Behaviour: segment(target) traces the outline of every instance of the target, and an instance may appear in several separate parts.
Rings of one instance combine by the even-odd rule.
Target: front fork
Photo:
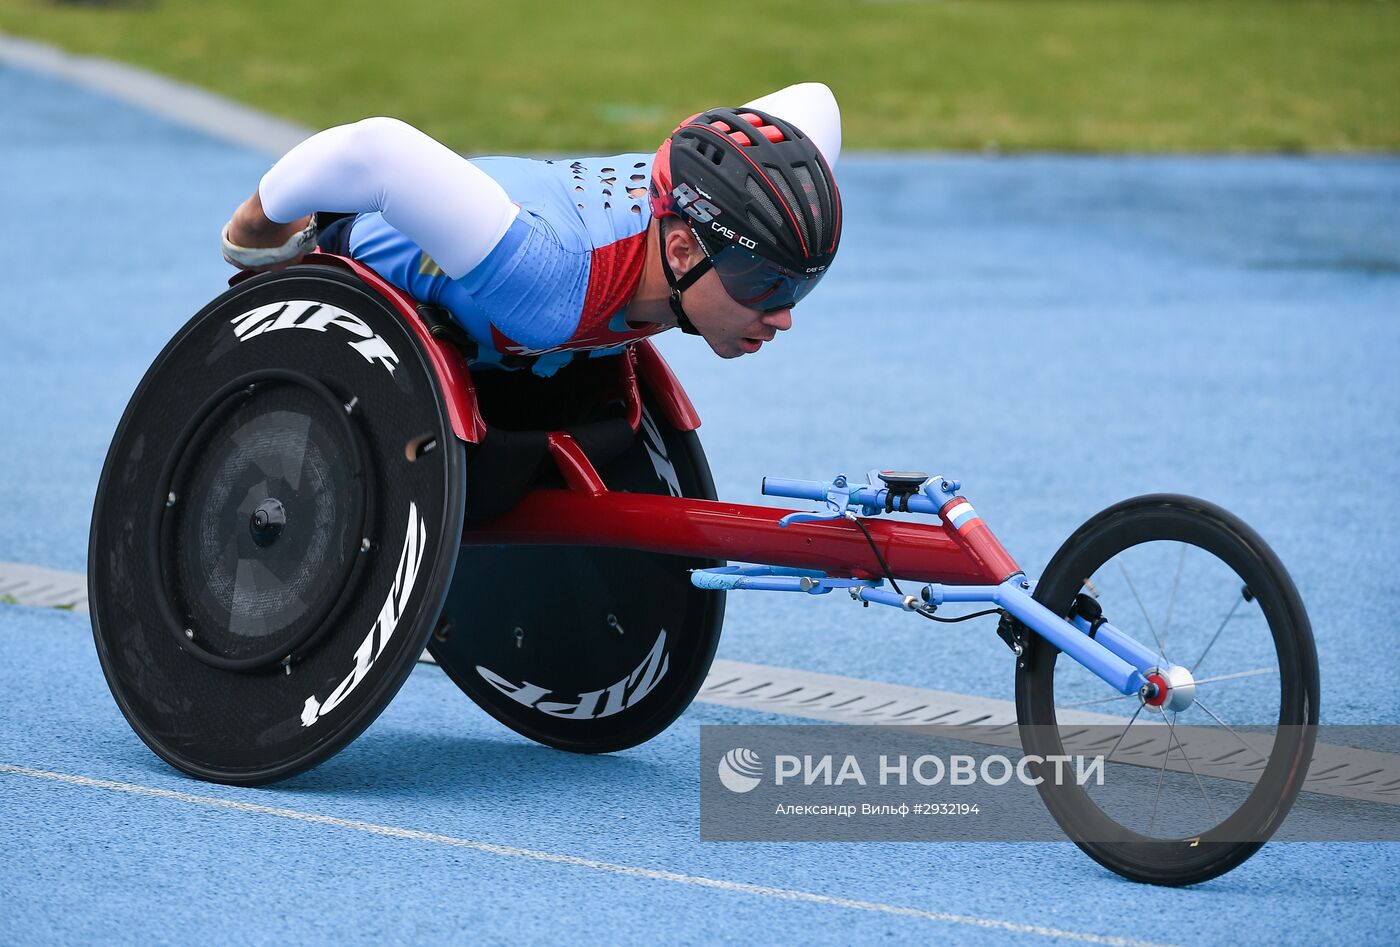
[[[946,603],[989,603],[997,605],[1122,694],[1142,694],[1148,697],[1157,697],[1158,685],[1147,677],[1164,663],[1157,654],[1106,621],[1074,614],[1068,621],[1033,599],[1026,576],[1018,573],[996,586],[928,584],[921,589],[919,598],[898,595],[880,588],[859,588],[852,595],[862,600],[914,610],[921,605],[936,606]]]
[[[1029,580],[1019,571],[998,585],[958,585],[931,583],[922,587],[916,595],[895,593],[884,588],[881,580],[831,577],[820,571],[772,566],[728,566],[694,571],[692,581],[697,587],[714,590],[753,590],[799,592],[817,595],[844,588],[855,600],[929,614],[944,603],[995,604],[1124,695],[1137,694],[1154,706],[1159,706],[1170,696],[1164,692],[1179,683],[1183,699],[1192,692],[1184,687],[1191,682],[1184,669],[1166,668],[1160,656],[1102,618],[1093,600],[1078,600],[1069,620],[1061,617],[1031,597]],[[1020,653],[1021,644],[1014,640],[1007,642]]]

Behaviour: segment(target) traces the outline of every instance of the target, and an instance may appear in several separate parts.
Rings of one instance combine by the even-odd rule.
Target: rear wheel
[[[594,753],[621,750],[647,741],[669,726],[690,704],[708,673],[720,637],[725,596],[692,587],[689,571],[723,564],[715,561],[624,549],[555,546],[479,547],[462,547],[442,621],[428,648],[433,657],[471,699],[506,726],[539,743],[568,751]],[[644,406],[641,428],[628,450],[598,470],[610,490],[714,499],[716,491],[696,432],[673,430],[649,400]]]
[[[242,280],[199,312],[162,351],[135,392],[113,439],[98,487],[89,546],[89,596],[96,651],[115,700],[137,734],[165,761],[199,779],[247,786],[290,777],[332,756],[374,721],[410,674],[440,611],[453,572],[463,526],[467,454],[452,429],[438,375],[417,335],[383,296],[340,268],[303,265]]]
[[[1103,785],[1054,781],[1047,766],[1039,787],[1044,802],[1069,837],[1095,860],[1126,878],[1154,884],[1183,885],[1207,880],[1234,868],[1257,851],[1282,823],[1303,783],[1315,741],[1319,688],[1315,647],[1308,619],[1290,577],[1264,541],[1238,518],[1211,504],[1185,496],[1151,495],[1122,502],[1089,519],[1055,554],[1036,588],[1034,597],[1060,615],[1069,615],[1079,594],[1092,595],[1110,623],[1158,653],[1167,701],[1120,694],[1044,640],[1032,635],[1018,668],[1016,695],[1024,749],[1034,756],[1078,755],[1106,757]]]

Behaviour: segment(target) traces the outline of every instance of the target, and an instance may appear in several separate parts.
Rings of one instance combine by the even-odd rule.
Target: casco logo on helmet
[[[757,245],[756,241],[737,232],[715,221],[710,224],[711,229],[725,237],[736,242],[748,249],[752,250],[756,249]]]

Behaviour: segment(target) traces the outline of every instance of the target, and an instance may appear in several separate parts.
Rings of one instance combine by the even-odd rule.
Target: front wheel
[[[1157,707],[1137,694],[1123,696],[1039,636],[1031,635],[1017,669],[1016,704],[1025,753],[1045,759],[1065,755],[1104,756],[1103,783],[1053,780],[1048,765],[1038,789],[1051,813],[1072,841],[1099,863],[1131,880],[1164,885],[1189,885],[1227,872],[1251,856],[1281,825],[1303,783],[1315,740],[1319,694],[1317,659],[1309,622],[1294,584],[1273,552],[1253,530],[1227,511],[1195,498],[1152,494],[1124,501],[1092,517],[1060,547],[1036,587],[1035,598],[1059,615],[1068,616],[1082,593],[1094,597],[1108,622],[1158,653],[1163,679],[1175,682],[1170,703]]]

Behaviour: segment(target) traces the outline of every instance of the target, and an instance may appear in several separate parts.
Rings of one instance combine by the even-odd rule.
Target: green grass
[[[151,0],[103,8],[41,0],[0,0],[0,31],[136,64],[210,89],[306,125],[321,127],[375,114],[395,114],[466,152],[605,151],[649,148],[681,117],[708,104],[734,103],[792,82],[819,78],[834,87],[842,103],[847,147],[1091,151],[1400,151],[1400,3],[1390,0],[980,0],[831,0],[683,3],[591,3],[586,0],[321,0]]]

